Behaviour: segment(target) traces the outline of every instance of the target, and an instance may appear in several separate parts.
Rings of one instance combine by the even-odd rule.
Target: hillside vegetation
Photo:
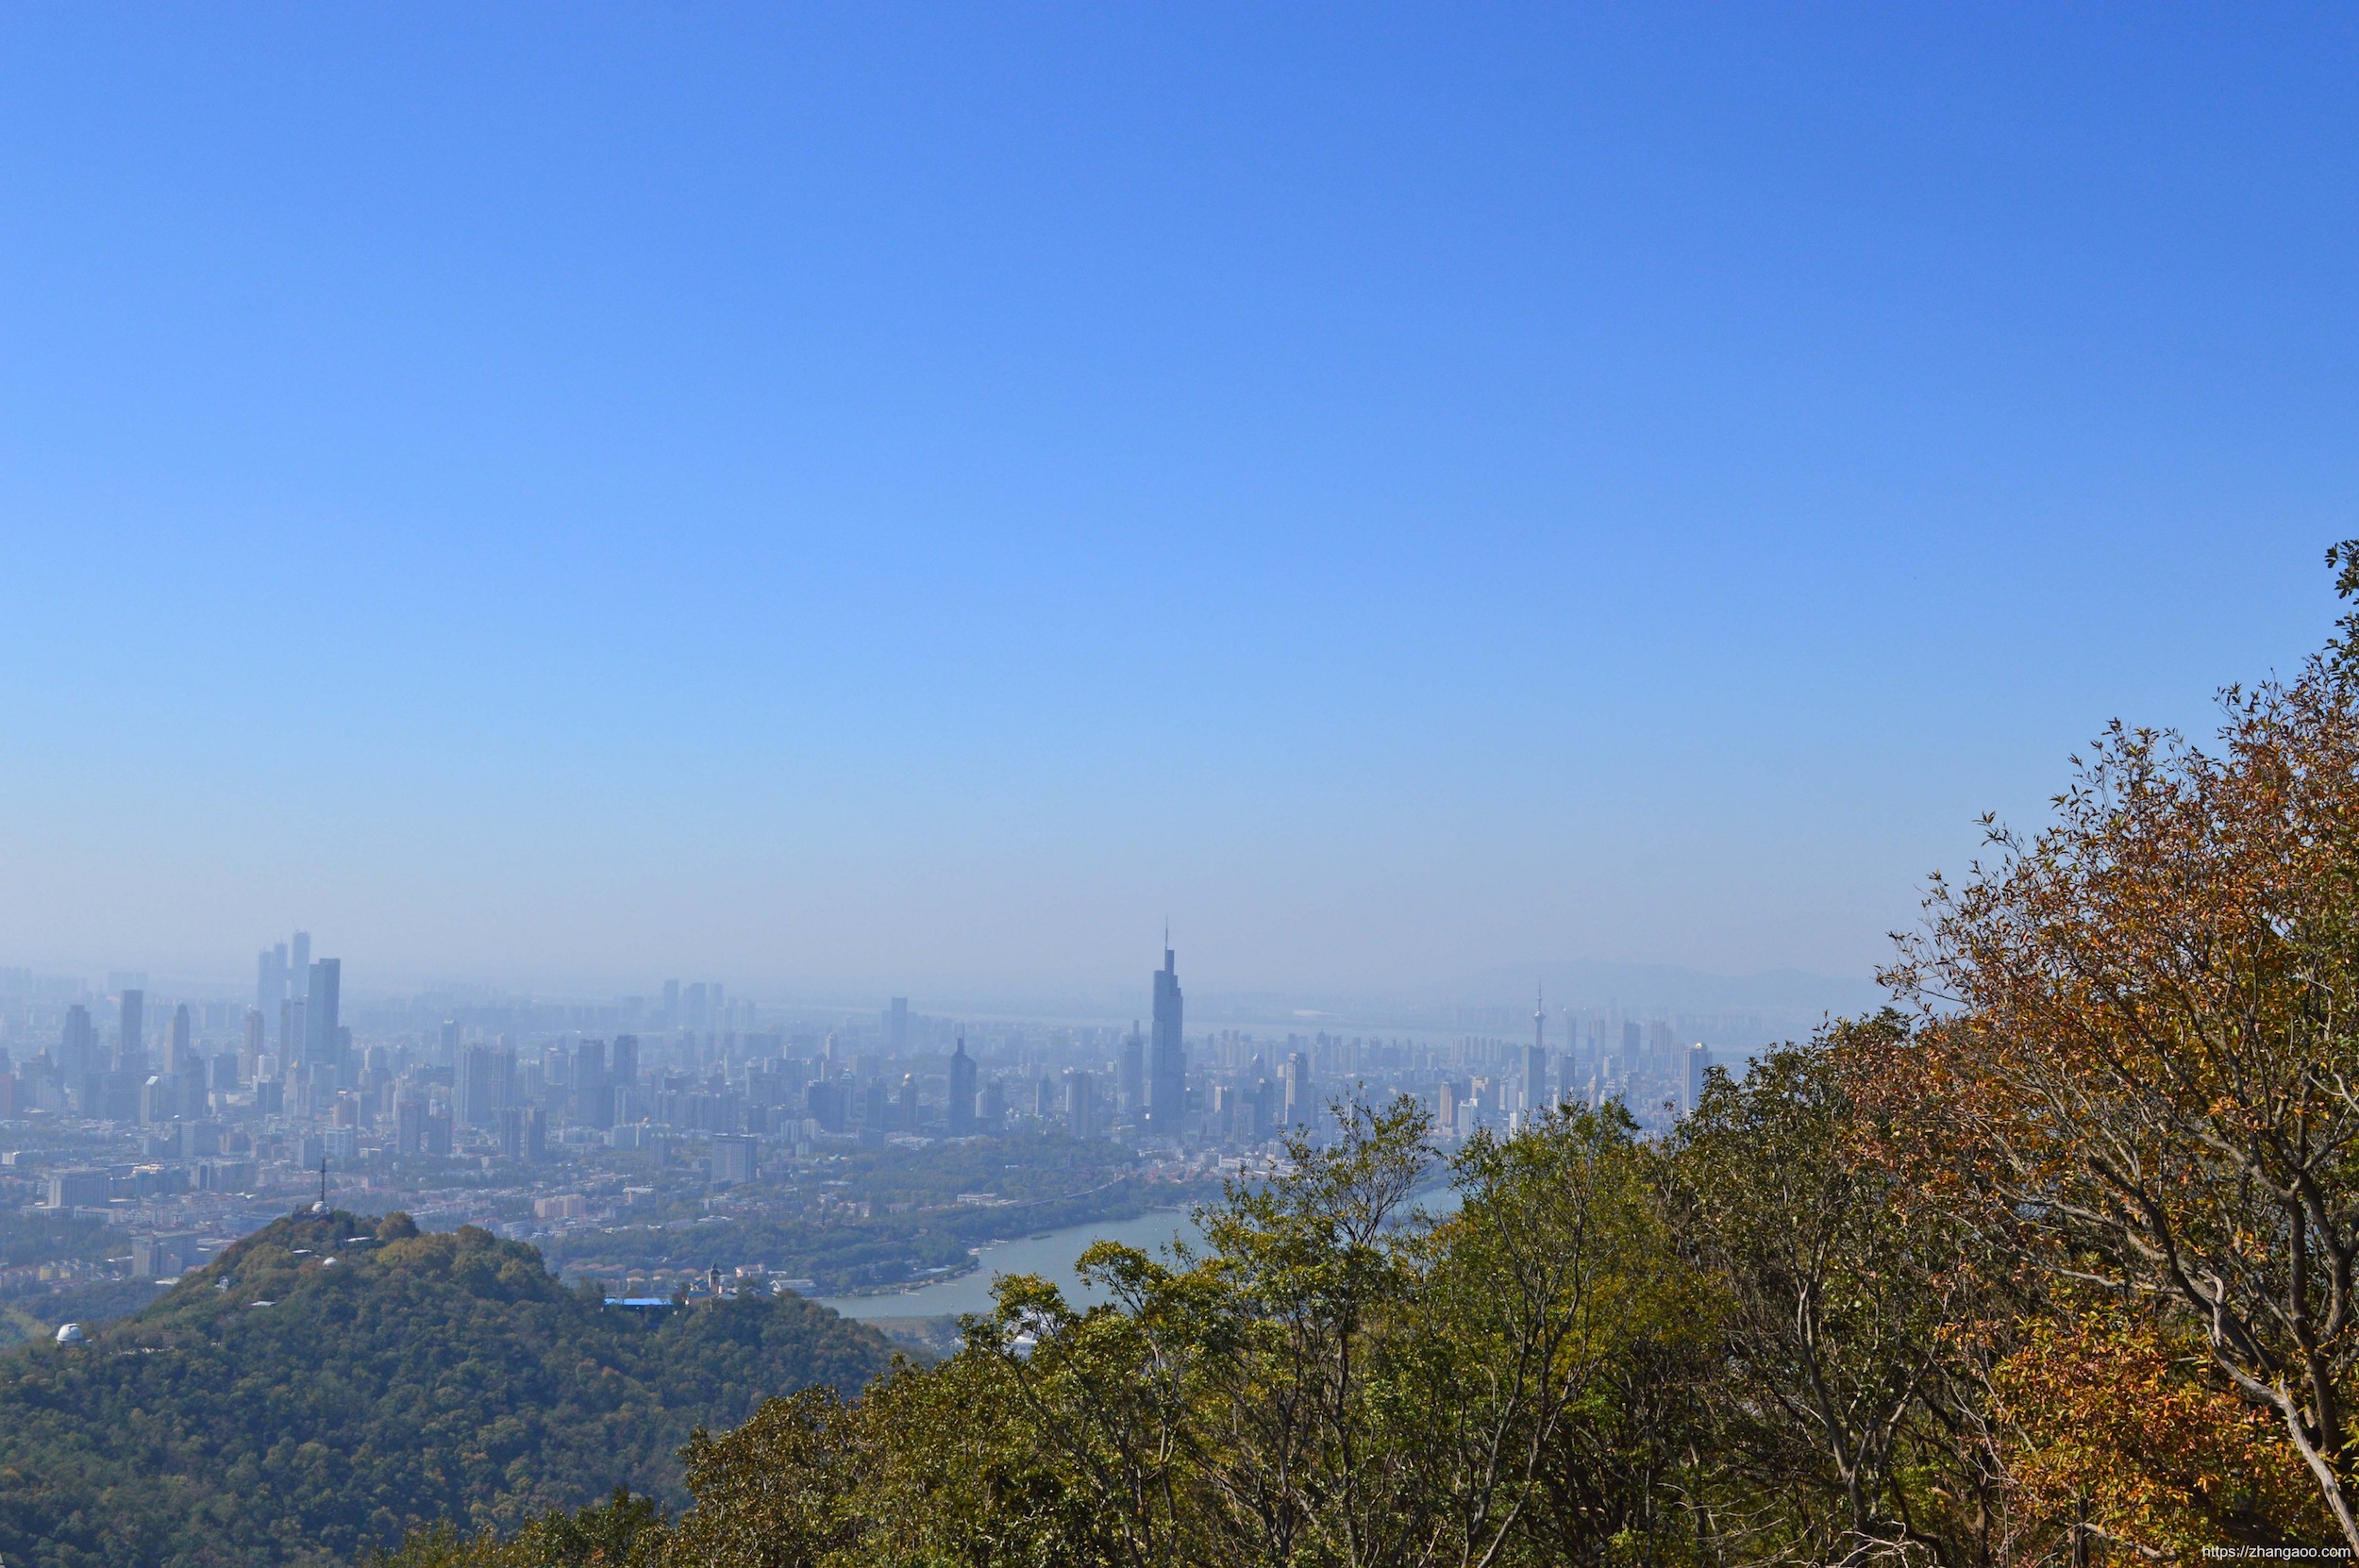
[[[342,1212],[277,1220],[137,1314],[96,1329],[83,1346],[37,1345],[0,1358],[0,1559],[14,1568],[121,1568],[132,1564],[302,1564],[343,1561],[438,1518],[485,1528],[517,1525],[539,1510],[580,1506],[618,1483],[661,1499],[683,1495],[678,1451],[694,1428],[740,1423],[766,1398],[816,1384],[852,1394],[890,1362],[884,1343],[871,1331],[793,1297],[728,1299],[648,1317],[562,1288],[533,1249],[473,1229],[424,1236],[400,1213],[375,1220]]]

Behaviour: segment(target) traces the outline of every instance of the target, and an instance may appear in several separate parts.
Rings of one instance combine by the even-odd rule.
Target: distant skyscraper
[[[975,1130],[976,1117],[977,1070],[975,1060],[965,1053],[962,1035],[958,1041],[949,1065],[947,1124],[949,1135],[953,1137],[970,1136]]]
[[[1094,1082],[1090,1073],[1069,1069],[1064,1077],[1064,1114],[1067,1132],[1077,1140],[1087,1140],[1096,1137],[1096,1127]]]
[[[255,1063],[266,1051],[264,1013],[257,1009],[248,1009],[243,1021],[243,1040],[241,1070],[243,1076],[251,1077],[256,1071]]]
[[[501,1112],[513,1104],[514,1059],[512,1053],[479,1045],[463,1048],[459,1065],[458,1106],[460,1123],[470,1127],[490,1128],[499,1126]]]
[[[78,1092],[78,1080],[100,1070],[94,1026],[88,1008],[80,1003],[70,1005],[65,1018],[59,1044],[59,1061],[62,1070]]]
[[[176,1004],[171,1024],[168,1060],[173,1072],[182,1071],[184,1061],[193,1058],[192,1019],[189,1008],[185,1003]]]
[[[759,1141],[753,1137],[738,1135],[720,1135],[711,1139],[710,1163],[711,1178],[715,1185],[746,1184],[757,1179],[759,1169]]]
[[[1532,1044],[1526,1049],[1524,1100],[1526,1117],[1537,1118],[1548,1106],[1548,1055],[1546,1043],[1546,1017],[1544,1004],[1536,994],[1533,1020],[1534,1034]]]
[[[460,1026],[456,1020],[444,1020],[441,1026],[441,1050],[443,1061],[455,1067],[458,1063],[460,1045]]]
[[[305,1056],[314,1066],[330,1065],[341,1067],[339,1028],[340,1023],[341,959],[324,958],[309,965],[304,1014],[306,1040]],[[298,932],[296,941],[308,952],[308,936]]]
[[[310,977],[310,935],[305,931],[297,931],[293,935],[291,946],[288,971],[291,993],[299,998],[308,996]]]
[[[613,1096],[607,1076],[606,1048],[604,1041],[580,1041],[573,1053],[572,1080],[576,1121],[581,1126],[602,1128],[612,1126]]]
[[[1166,946],[1164,966],[1153,976],[1152,1027],[1147,1059],[1147,1127],[1160,1136],[1180,1137],[1184,1119],[1185,1083],[1185,1055],[1182,1035],[1182,993],[1177,977],[1175,952]]]
[[[416,1157],[424,1150],[427,1106],[424,1095],[413,1092],[404,1092],[396,1097],[394,1152],[403,1157]]]
[[[1684,1054],[1684,1079],[1680,1112],[1683,1116],[1694,1114],[1703,1094],[1706,1075],[1713,1064],[1711,1051],[1704,1043],[1697,1043],[1690,1045]]]
[[[662,1026],[667,1028],[678,1026],[680,1018],[680,982],[676,979],[667,979],[663,985]]]
[[[1286,1125],[1296,1126],[1309,1126],[1313,1110],[1312,1067],[1308,1055],[1297,1050],[1289,1054],[1282,1072],[1283,1114]]]
[[[639,1077],[639,1039],[634,1033],[616,1036],[612,1043],[609,1059],[609,1076],[611,1083],[619,1088],[635,1087]]]
[[[909,1003],[906,997],[892,997],[886,1018],[889,1049],[896,1055],[905,1054],[909,1043]]]
[[[530,1105],[513,1105],[500,1111],[499,1131],[501,1156],[509,1160],[537,1161],[545,1155],[545,1128],[540,1109]]]
[[[147,1068],[144,1036],[143,1007],[144,998],[143,990],[126,989],[121,993],[117,1066],[120,1071],[145,1076]]]
[[[1134,1118],[1141,1115],[1145,1102],[1145,1040],[1134,1019],[1133,1027],[1122,1043],[1117,1075],[1117,1093],[1120,1111]]]
[[[255,1008],[266,1017],[276,1012],[287,993],[287,945],[281,942],[273,948],[259,952]]]

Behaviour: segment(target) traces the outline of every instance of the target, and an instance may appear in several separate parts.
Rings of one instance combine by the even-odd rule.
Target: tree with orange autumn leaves
[[[2047,830],[2028,839],[1993,828],[1994,861],[1960,886],[1935,882],[1925,929],[1904,938],[1887,983],[1923,1009],[1917,1029],[1857,1061],[1858,1078],[1896,1131],[1895,1146],[1920,1178],[2035,1274],[2063,1308],[2102,1310],[2140,1345],[2183,1344],[2203,1357],[2210,1376],[2272,1423],[2303,1468],[2334,1531],[2359,1544],[2359,691],[2337,650],[2312,661],[2294,682],[2230,692],[2217,751],[2202,751],[2169,734],[2115,726],[2100,740]],[[2126,1342],[2099,1329],[2081,1342],[2100,1360]],[[2159,1349],[2116,1358],[2134,1385]],[[2060,1343],[2049,1330],[2033,1350],[2052,1359]]]

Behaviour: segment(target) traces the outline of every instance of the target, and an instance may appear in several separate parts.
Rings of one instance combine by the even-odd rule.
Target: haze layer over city
[[[357,6],[0,9],[0,1471],[44,1500],[0,1515],[6,1561],[354,1564],[590,1519],[691,1529],[712,1442],[793,1398],[806,1437],[931,1388],[946,1410],[1034,1376],[1179,1278],[1246,1321],[1285,1293],[1220,1296],[1272,1257],[1382,1256],[1399,1293],[1335,1335],[1477,1312],[1533,1236],[1623,1293],[1546,1310],[1660,1335],[1593,1351],[1649,1422],[1613,1509],[1566,1482],[1464,1562],[2076,1562],[2106,1529],[2148,1555],[2359,1527],[2325,1460],[2173,1536],[2007,1425],[2004,1356],[2107,1344],[2220,1419],[2188,1475],[2334,1451],[2359,1488],[2359,1436],[2318,1437],[2359,1403],[2359,1313],[2305,1416],[2282,1364],[2191,1317],[2115,1191],[2039,1262],[1862,1252],[1858,1278],[1930,1284],[1858,1365],[1928,1367],[1882,1425],[1890,1475],[1870,1486],[1848,1436],[1729,1437],[1725,1413],[1805,1408],[1710,1332],[1800,1320],[1732,1258],[1741,1241],[1813,1235],[1773,1175],[1841,1168],[1844,1224],[1983,1240],[2069,1206],[1976,1174],[2052,1126],[1899,1135],[1888,1086],[1984,1113],[2081,1039],[1976,968],[2016,951],[1960,915],[2001,908],[2026,847],[2168,794],[2112,792],[2138,767],[2211,787],[2180,741],[2299,712],[2234,765],[2359,714],[2359,26],[2324,8]],[[1925,1548],[1914,1506],[2044,1524],[2047,1558]],[[236,1442],[125,1459],[165,1372],[197,1364],[184,1432],[244,1419]],[[1950,1318],[1952,1279],[2021,1281],[2115,1245],[2113,1267]],[[1205,1522],[1196,1552],[1041,1546],[1032,1560],[1258,1561]],[[315,1376],[366,1321],[374,1391]],[[2175,890],[2107,954],[2133,950],[2200,901]],[[939,1417],[873,1416],[871,1457]],[[1553,1425],[1492,1450],[1569,1454]],[[1782,1559],[1726,1521],[1780,1519]],[[1113,1517],[1078,1489],[1043,1515]],[[2137,1408],[2117,1379],[2074,1410]],[[1464,1387],[1393,1401],[1456,1411]]]

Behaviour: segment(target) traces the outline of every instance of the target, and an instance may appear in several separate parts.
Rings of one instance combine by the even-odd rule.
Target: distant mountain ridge
[[[1743,976],[1725,976],[1667,964],[1619,964],[1590,959],[1495,967],[1425,989],[1430,1003],[1460,1002],[1476,1005],[1530,1004],[1536,985],[1544,990],[1548,1005],[1585,1008],[1614,1006],[1632,1011],[1756,1012],[1783,1016],[1847,1015],[1874,1011],[1884,1004],[1887,994],[1870,978],[1828,976],[1791,967]]]
[[[891,1361],[877,1333],[799,1298],[745,1295],[651,1315],[612,1308],[559,1283],[534,1249],[473,1228],[424,1236],[405,1214],[375,1219],[340,1211],[276,1220],[136,1314],[95,1328],[83,1345],[42,1344],[0,1356],[0,1560],[54,1568],[201,1568],[341,1563],[439,1519],[512,1526],[536,1510],[586,1504],[620,1483],[672,1502],[683,1498],[677,1451],[695,1426],[733,1427],[765,1398],[821,1382],[853,1393]]]

